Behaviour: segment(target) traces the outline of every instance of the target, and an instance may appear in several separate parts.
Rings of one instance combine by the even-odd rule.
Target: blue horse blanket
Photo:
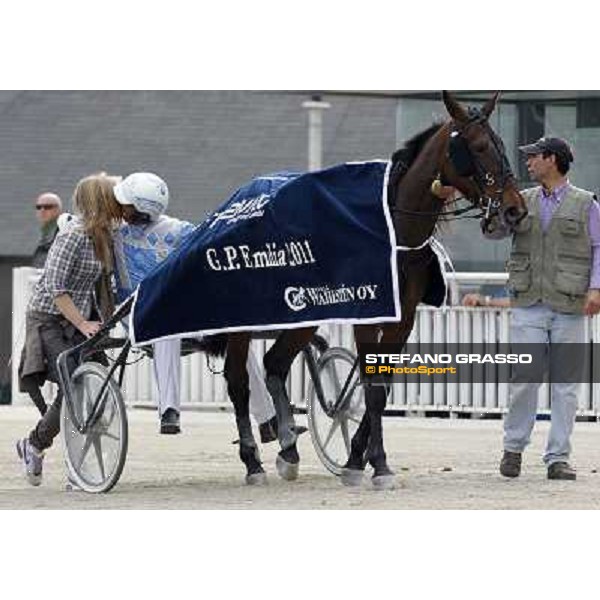
[[[311,173],[284,172],[258,177],[240,189],[201,225],[162,263],[142,282],[137,291],[131,319],[132,343],[139,345],[167,338],[180,338],[220,332],[293,328],[330,322],[363,323],[401,320],[394,232],[387,202],[387,187],[390,165],[387,160],[357,163],[347,163]]]

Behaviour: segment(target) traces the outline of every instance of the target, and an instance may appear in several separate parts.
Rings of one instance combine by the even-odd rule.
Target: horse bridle
[[[451,131],[448,149],[448,157],[459,176],[471,178],[477,187],[479,192],[476,203],[469,199],[474,204],[474,208],[480,208],[483,218],[490,219],[499,213],[502,203],[502,195],[507,183],[514,175],[507,158],[502,140],[490,126],[487,118],[477,109],[470,107],[468,111],[469,119],[462,127],[456,127]],[[486,169],[469,147],[464,135],[468,128],[474,125],[480,125],[485,129],[497,153],[501,160],[500,171],[497,177]],[[496,186],[492,195],[487,195],[485,189]]]
[[[413,211],[394,206],[391,211],[414,216],[429,217],[440,216],[440,220],[447,221],[466,219],[483,219],[488,220],[499,214],[502,203],[502,197],[507,181],[514,176],[505,153],[504,145],[501,139],[489,125],[488,120],[478,109],[472,107],[468,109],[469,120],[460,127],[455,125],[450,134],[447,156],[459,176],[472,179],[477,187],[479,194],[477,200],[465,198],[470,202],[469,206],[448,211],[440,215],[439,211],[435,212]],[[483,126],[486,130],[501,160],[500,174],[496,177],[486,169],[469,147],[464,135],[467,129],[476,124]],[[486,194],[485,189],[494,185],[499,181],[500,185],[495,189],[492,197]],[[459,216],[472,211],[478,211],[477,215]],[[462,197],[451,202],[456,203],[463,199]]]

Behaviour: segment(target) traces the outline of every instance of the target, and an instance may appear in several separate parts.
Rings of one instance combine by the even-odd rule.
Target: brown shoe
[[[557,480],[576,480],[576,471],[566,462],[555,462],[548,467],[547,476],[548,479]]]
[[[504,451],[503,457],[500,464],[500,472],[504,477],[515,478],[519,476],[521,472],[522,457],[521,453]]]

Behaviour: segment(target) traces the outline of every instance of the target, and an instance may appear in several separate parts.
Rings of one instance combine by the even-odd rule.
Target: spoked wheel
[[[345,348],[335,347],[324,352],[317,363],[317,368],[324,397],[319,396],[314,381],[310,385],[307,403],[308,424],[312,442],[319,459],[330,472],[339,476],[349,457],[351,440],[363,416],[365,409],[364,388],[360,384],[358,368],[354,373],[342,400],[338,400],[354,364],[356,356]]]
[[[62,414],[62,428],[65,451],[65,458],[70,480],[84,491],[94,493],[108,492],[118,481],[123,470],[127,453],[128,437],[128,425],[125,406],[121,390],[111,378],[105,389],[102,402],[103,408],[94,424],[82,435],[74,425],[73,416],[66,403],[63,399]],[[84,424],[91,412],[99,392],[108,376],[108,370],[100,364],[89,362],[78,367],[72,376],[73,399],[75,418]]]

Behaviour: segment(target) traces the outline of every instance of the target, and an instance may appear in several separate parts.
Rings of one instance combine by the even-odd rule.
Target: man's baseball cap
[[[569,162],[573,162],[574,159],[572,151],[568,143],[561,138],[553,137],[542,137],[534,143],[528,145],[520,146],[519,150],[527,155],[533,155],[545,153],[555,154],[564,158]]]

